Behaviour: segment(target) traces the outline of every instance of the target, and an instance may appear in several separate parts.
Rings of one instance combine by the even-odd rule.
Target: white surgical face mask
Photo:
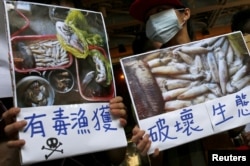
[[[146,34],[148,38],[154,41],[157,41],[162,43],[166,43],[170,40],[178,33],[180,29],[182,29],[182,25],[179,23],[178,18],[176,14],[174,9],[168,9],[150,16],[149,19],[146,24]]]

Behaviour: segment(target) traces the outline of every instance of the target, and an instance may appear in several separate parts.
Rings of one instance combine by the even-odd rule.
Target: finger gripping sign
[[[14,105],[21,108],[21,112],[17,117],[17,121],[26,120],[27,124],[19,134],[19,138],[25,140],[25,144],[20,151],[22,164],[30,164],[43,161],[51,160],[112,149],[126,146],[127,142],[124,130],[119,124],[119,120],[114,118],[110,113],[109,102],[115,95],[115,87],[113,74],[107,39],[107,35],[103,17],[101,13],[97,12],[59,6],[17,1],[3,1],[6,17],[6,21],[10,51],[10,69],[12,77],[13,90],[14,94]],[[7,6],[14,6],[9,11]]]
[[[163,150],[225,131],[247,124],[250,120],[249,103],[250,99],[249,92],[249,82],[250,78],[249,73],[249,51],[241,32],[234,32],[180,45],[148,52],[123,58],[120,60],[125,77],[135,110],[135,115],[141,129],[145,130],[150,136],[152,143],[148,154],[153,153],[156,148]]]

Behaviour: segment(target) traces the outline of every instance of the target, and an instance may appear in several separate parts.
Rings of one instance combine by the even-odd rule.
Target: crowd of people
[[[140,53],[154,49],[164,48],[177,45],[188,43],[194,40],[194,35],[191,22],[191,11],[185,4],[178,0],[136,0],[131,4],[130,11],[131,16],[145,24],[145,31],[141,35],[139,41],[149,41],[149,42],[139,45],[134,44],[135,53]],[[154,153],[150,156],[151,165],[184,166],[206,165],[207,163],[202,140],[197,140],[177,147],[162,151],[155,149]],[[89,162],[93,165],[119,165],[124,159],[126,151],[126,147],[93,154],[91,154],[78,156],[73,158],[50,161],[51,164],[56,165],[77,165],[80,161],[81,165],[85,165]],[[13,120],[22,109],[13,107],[2,113],[2,120],[5,124],[1,126],[2,133],[4,133],[4,141],[7,148],[10,152],[14,148],[18,149],[25,145],[25,140],[17,139],[17,133],[28,123],[24,120],[20,121]],[[146,156],[151,145],[150,136],[143,130],[142,130],[136,125],[132,131],[132,136],[131,140],[136,144],[137,149],[141,155]],[[232,22],[232,31],[240,31],[245,35],[250,34],[250,10],[248,9],[234,15]],[[127,122],[126,118],[128,113],[122,97],[118,96],[110,100],[111,114],[120,119],[121,126],[126,126]],[[244,132],[244,126],[234,130],[228,131],[229,139],[233,138],[241,134],[244,138],[245,143],[250,146],[250,132]],[[49,164],[47,162],[34,164],[35,165]]]

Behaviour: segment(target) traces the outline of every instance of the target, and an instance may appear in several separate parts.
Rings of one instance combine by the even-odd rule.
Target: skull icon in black
[[[51,137],[52,138],[48,138],[46,142],[46,143],[48,147],[42,146],[42,150],[48,150],[51,152],[47,155],[45,155],[45,159],[47,160],[54,152],[59,152],[63,153],[63,149],[59,150],[58,149],[62,144],[63,143],[59,142],[57,138]]]

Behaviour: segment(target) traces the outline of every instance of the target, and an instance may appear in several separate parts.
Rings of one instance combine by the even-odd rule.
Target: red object
[[[21,12],[18,10],[14,10],[24,19],[25,23],[23,27],[22,27],[17,31],[12,34],[11,33],[11,37],[17,36],[18,35],[22,32],[29,27],[30,23],[29,19]]]
[[[14,47],[16,46],[17,42],[32,43],[34,43],[36,41],[41,41],[50,39],[53,40],[57,40],[57,39],[56,35],[31,35],[27,36],[18,36],[12,37],[11,41],[12,49],[15,50]],[[15,65],[15,71],[21,73],[26,73],[36,71],[43,71],[55,69],[67,68],[71,66],[73,62],[73,58],[71,54],[68,53],[69,61],[67,64],[62,65],[58,66],[44,67],[39,67],[27,69],[25,69]],[[13,52],[13,60],[16,57],[15,54],[17,52]]]
[[[134,17],[136,19],[141,21],[145,21],[145,16],[146,14],[149,10],[150,9],[157,6],[166,5],[177,8],[182,8],[185,6],[179,1],[181,0],[135,0],[130,7],[129,12],[130,10],[130,15]]]
[[[236,150],[250,150],[249,146],[245,145],[244,145],[237,147]]]
[[[82,88],[81,83],[83,78],[82,77],[82,71],[80,71],[82,66],[87,65],[86,59],[75,58],[76,63],[76,70],[77,80],[79,91],[80,94],[82,98],[88,101],[108,101],[115,96],[115,88],[112,80],[110,87],[109,85],[109,90],[108,94],[101,96],[90,96],[85,93]],[[106,58],[108,58],[107,55],[106,51],[101,47],[89,45],[89,50],[96,49],[100,51]],[[88,71],[88,68],[86,68],[86,71]],[[85,61],[85,65],[84,62],[83,61]]]

